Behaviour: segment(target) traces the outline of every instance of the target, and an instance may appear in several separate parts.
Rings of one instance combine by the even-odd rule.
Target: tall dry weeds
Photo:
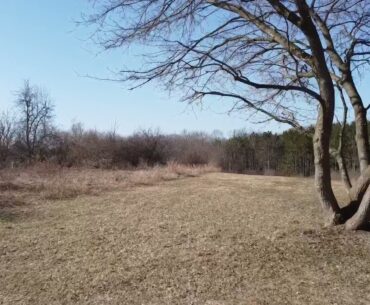
[[[75,168],[62,168],[51,165],[43,164],[39,164],[31,167],[14,169],[8,169],[0,171],[0,190],[8,192],[21,192],[25,194],[29,194],[46,199],[52,199],[54,200],[74,198],[80,195],[97,195],[103,192],[118,190],[138,185],[152,185],[163,181],[167,181],[187,177],[195,177],[206,173],[218,171],[217,167],[211,165],[193,166],[186,166],[171,162],[166,166],[158,166],[150,168],[144,168],[137,170],[111,170],[97,169]]]

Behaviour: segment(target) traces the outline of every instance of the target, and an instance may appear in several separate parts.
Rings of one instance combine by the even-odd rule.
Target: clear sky
[[[226,114],[228,108],[217,99],[210,101],[202,107],[196,106],[191,107],[179,102],[180,96],[170,95],[155,88],[155,84],[131,92],[124,84],[100,81],[85,77],[87,75],[102,77],[109,75],[109,69],[117,69],[128,62],[135,63],[139,59],[134,55],[121,52],[102,52],[88,40],[88,33],[85,28],[76,26],[75,21],[79,19],[82,12],[86,12],[90,5],[87,0],[2,0],[0,14],[0,35],[2,43],[0,49],[0,111],[11,108],[15,98],[15,91],[20,88],[25,79],[48,90],[56,106],[56,123],[61,128],[68,128],[72,122],[82,122],[86,128],[96,128],[100,130],[110,130],[115,124],[121,134],[128,134],[140,128],[159,128],[164,133],[180,132],[185,129],[211,132],[219,129],[227,136],[232,130],[245,128],[250,131],[272,130],[278,132],[284,130],[286,126],[273,123],[266,125],[257,124],[247,120],[248,114]],[[365,102],[370,99],[370,89],[365,87],[370,77],[362,82],[361,89]]]

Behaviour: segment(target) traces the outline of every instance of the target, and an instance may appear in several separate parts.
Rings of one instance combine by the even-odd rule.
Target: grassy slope
[[[315,200],[312,180],[308,179],[236,175],[216,173],[194,178],[165,182],[152,186],[137,187],[121,191],[114,191],[97,196],[81,196],[74,199],[58,201],[35,201],[31,204],[13,207],[11,215],[0,215],[0,304],[205,304],[209,305],[244,304],[318,304],[370,304],[370,246],[368,233],[350,233],[335,229],[325,229],[321,227],[320,209]]]

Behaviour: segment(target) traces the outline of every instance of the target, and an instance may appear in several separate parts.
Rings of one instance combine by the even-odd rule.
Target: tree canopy
[[[330,141],[335,111],[350,101],[355,118],[357,152],[360,165],[361,173],[365,173],[369,165],[369,141],[366,116],[368,106],[364,105],[356,84],[356,75],[368,67],[370,60],[370,42],[368,33],[370,29],[370,2],[366,0],[225,0],[160,0],[107,0],[95,2],[95,14],[85,17],[86,23],[95,26],[95,38],[106,49],[119,48],[136,44],[144,45],[145,62],[142,67],[125,68],[120,71],[120,80],[131,82],[134,89],[157,79],[167,90],[177,90],[183,94],[183,99],[190,102],[201,101],[210,95],[235,101],[234,108],[264,115],[267,120],[274,120],[302,130],[313,107],[317,107],[316,125],[313,140],[313,148],[315,160],[315,182],[317,193],[330,224],[337,224],[347,220],[334,195],[331,184],[330,161],[331,152],[337,156],[338,165],[343,161],[340,144],[337,151],[330,148]],[[361,202],[357,212],[347,223],[348,228],[361,228],[370,216],[370,190],[356,197],[355,201]],[[367,184],[359,181],[361,190]],[[340,166],[345,174],[345,162]],[[343,103],[337,102],[339,95]]]

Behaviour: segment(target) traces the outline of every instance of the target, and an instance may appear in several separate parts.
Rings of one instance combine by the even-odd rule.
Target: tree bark
[[[366,110],[364,106],[360,95],[354,83],[352,76],[349,73],[342,82],[342,85],[346,92],[349,98],[355,113],[356,140],[356,141],[360,170],[361,172],[365,171],[369,165],[369,139],[367,121],[366,114]]]
[[[314,156],[315,166],[315,185],[317,193],[325,214],[327,226],[339,224],[341,222],[340,209],[332,189],[331,183],[330,160],[329,146],[332,120],[332,114],[325,112],[324,108],[321,105],[320,108],[316,125],[315,132],[313,139]]]

